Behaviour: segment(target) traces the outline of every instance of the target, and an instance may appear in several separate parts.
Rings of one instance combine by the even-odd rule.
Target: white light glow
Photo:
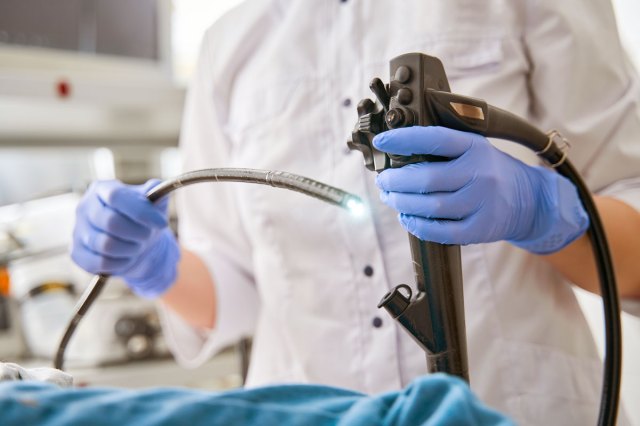
[[[352,198],[347,201],[346,206],[349,211],[352,215],[356,217],[360,217],[364,215],[365,211],[366,211],[365,206],[361,201]]]

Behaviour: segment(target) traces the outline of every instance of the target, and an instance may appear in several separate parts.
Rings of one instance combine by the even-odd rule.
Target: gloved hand
[[[90,186],[77,207],[71,254],[72,259],[81,267],[92,274],[103,273],[122,277],[135,294],[145,298],[155,298],[166,292],[175,280],[180,252],[175,238],[168,225],[167,213],[168,199],[162,199],[154,205],[145,197],[145,193],[158,184],[159,180],[151,180],[142,185],[132,186],[114,180],[95,182]]]
[[[377,176],[376,182],[381,190],[381,200],[399,212],[399,220],[408,232],[423,240],[449,244],[469,244],[506,240],[533,253],[546,254],[560,250],[583,234],[588,226],[588,217],[571,182],[558,174],[542,167],[529,166],[492,146],[487,139],[479,135],[440,127],[416,127],[391,130],[377,135],[372,141],[378,150],[401,155],[430,154],[452,158],[445,162],[427,162],[412,164],[396,169],[385,170]]]

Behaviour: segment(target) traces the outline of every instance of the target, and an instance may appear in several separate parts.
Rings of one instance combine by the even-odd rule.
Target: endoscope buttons
[[[395,73],[394,78],[396,80],[401,83],[406,84],[410,80],[411,76],[411,71],[408,67],[403,65],[403,66],[398,67]]]
[[[403,105],[407,105],[410,104],[413,98],[412,92],[410,89],[406,88],[402,88],[398,90],[397,95],[397,99],[399,103]]]

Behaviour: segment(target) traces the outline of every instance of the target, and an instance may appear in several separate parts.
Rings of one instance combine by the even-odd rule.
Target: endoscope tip
[[[352,215],[356,217],[360,217],[364,215],[366,209],[364,203],[360,199],[356,198],[350,198],[346,201],[345,206]]]

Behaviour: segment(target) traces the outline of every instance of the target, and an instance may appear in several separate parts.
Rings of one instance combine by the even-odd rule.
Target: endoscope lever
[[[370,88],[376,97],[378,101],[382,106],[384,110],[385,114],[387,114],[389,110],[390,97],[386,87],[382,81],[378,78],[374,78],[370,83]]]

